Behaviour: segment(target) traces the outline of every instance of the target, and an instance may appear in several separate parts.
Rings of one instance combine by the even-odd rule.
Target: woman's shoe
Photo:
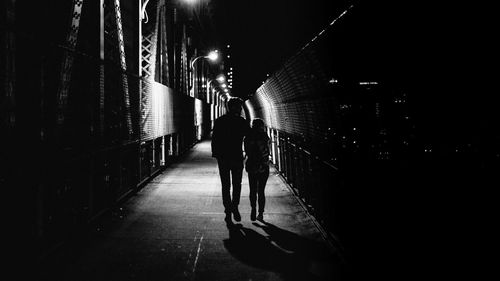
[[[261,212],[260,211],[257,217],[257,220],[261,221],[265,221],[263,219],[263,213]]]
[[[256,212],[255,208],[252,208],[251,211],[250,217],[252,221],[255,221],[256,219]]]

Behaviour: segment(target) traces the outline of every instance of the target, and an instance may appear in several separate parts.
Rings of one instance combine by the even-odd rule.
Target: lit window
[[[368,82],[359,82],[359,85],[376,85],[379,83],[374,81],[370,81]]]

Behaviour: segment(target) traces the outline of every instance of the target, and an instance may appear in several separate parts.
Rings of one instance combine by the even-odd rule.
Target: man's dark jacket
[[[243,160],[243,154],[242,145],[243,139],[250,129],[246,120],[240,116],[229,114],[227,114],[220,117],[215,121],[212,137],[212,156],[222,160]]]

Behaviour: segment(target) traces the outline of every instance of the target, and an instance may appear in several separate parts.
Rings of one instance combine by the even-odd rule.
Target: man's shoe
[[[238,210],[239,209],[235,209],[233,212],[233,216],[236,222],[237,220],[237,222],[241,221],[241,216]]]
[[[255,208],[252,208],[251,211],[250,217],[252,221],[255,221],[256,219],[256,212]]]

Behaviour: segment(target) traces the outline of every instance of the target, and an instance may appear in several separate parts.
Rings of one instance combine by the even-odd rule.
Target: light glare
[[[216,51],[212,51],[212,53],[211,51],[207,57],[208,59],[212,61],[216,61],[217,60],[219,56],[217,52]]]
[[[225,77],[223,75],[219,75],[216,79],[221,83],[223,83],[225,81]]]

